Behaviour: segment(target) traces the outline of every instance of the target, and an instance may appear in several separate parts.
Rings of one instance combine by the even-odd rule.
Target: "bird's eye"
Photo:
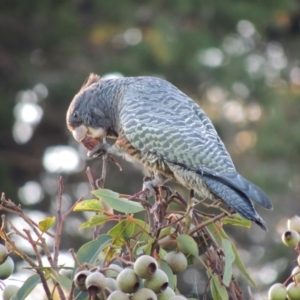
[[[79,118],[79,116],[77,112],[74,112],[73,115],[74,118],[77,119]]]

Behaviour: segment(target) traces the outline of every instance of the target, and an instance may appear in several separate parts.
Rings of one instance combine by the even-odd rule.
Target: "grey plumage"
[[[244,217],[255,222],[264,229],[267,229],[265,223],[255,210],[251,200],[256,202],[268,209],[272,208],[271,202],[262,190],[236,172],[234,165],[223,143],[220,139],[212,123],[200,107],[190,98],[170,83],[161,79],[150,77],[133,77],[105,80],[99,80],[91,76],[90,81],[75,97],[71,104],[67,114],[67,124],[72,132],[82,125],[86,126],[88,135],[101,139],[104,136],[97,136],[93,133],[95,129],[102,128],[107,136],[118,139],[109,152],[119,154],[125,154],[130,158],[139,160],[147,167],[155,172],[180,183],[190,189],[194,189],[201,197],[208,197],[214,200],[219,198]]]

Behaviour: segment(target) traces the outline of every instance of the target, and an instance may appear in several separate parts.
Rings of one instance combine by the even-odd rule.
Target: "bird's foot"
[[[105,155],[111,154],[113,153],[111,144],[105,143],[99,143],[91,150],[87,153],[88,157],[99,157]]]
[[[155,179],[153,180],[152,181],[150,177],[145,177],[143,182],[142,191],[145,192],[141,194],[141,197],[144,198],[149,198],[157,195],[157,191],[158,185]]]

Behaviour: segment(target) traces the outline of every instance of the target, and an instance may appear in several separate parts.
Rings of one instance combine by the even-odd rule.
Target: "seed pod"
[[[300,283],[300,267],[298,266],[297,266],[293,269],[292,274],[293,275],[295,276],[292,277],[294,281],[298,283],[299,281]]]
[[[282,240],[285,245],[291,247],[295,247],[299,242],[300,238],[298,233],[294,230],[289,230],[285,232],[284,232],[282,236]]]
[[[5,260],[8,254],[8,250],[7,249],[4,245],[0,244],[0,264],[2,264]]]
[[[169,300],[187,300],[187,298],[181,295],[174,295],[176,296],[172,296]]]
[[[99,272],[94,272],[87,276],[85,283],[89,295],[94,295],[100,293],[105,287],[105,278],[103,274]]]
[[[117,281],[115,279],[111,278],[105,278],[105,288],[109,289],[111,292],[117,290],[118,290],[118,288]]]
[[[111,293],[107,299],[108,300],[130,300],[129,296],[123,292],[119,290],[117,291],[115,291]]]
[[[108,269],[104,271],[104,275],[107,277],[116,278],[118,275],[123,269],[122,267],[116,264],[110,264],[108,267]]]
[[[287,226],[289,230],[294,230],[298,232],[299,234],[300,232],[300,217],[296,215],[292,217],[293,218],[288,219]]]
[[[79,271],[74,277],[74,285],[81,291],[87,291],[86,284],[85,286],[86,278],[92,273],[88,270],[81,270],[83,271]]]
[[[173,296],[175,296],[175,291],[174,293],[173,289],[168,286],[166,290],[162,293],[157,294],[157,296],[158,300],[168,300]]]
[[[297,283],[293,282],[289,284],[287,288],[287,296],[289,300],[299,300],[300,298],[300,283],[296,284]]]
[[[134,266],[134,272],[141,278],[147,279],[151,278],[156,271],[158,266],[156,260],[152,257],[148,255],[144,255],[142,256],[141,256],[135,261]]]
[[[146,288],[142,288],[132,295],[132,300],[157,300],[157,295],[150,289]]]
[[[172,270],[174,274],[177,274],[183,272],[187,267],[187,260],[185,256],[182,252],[171,251],[165,256],[165,260]]]
[[[123,269],[119,274],[116,280],[117,280],[117,284],[119,289],[126,293],[133,293],[137,291],[140,285],[139,283],[139,279],[135,272],[131,269]]]
[[[14,267],[14,263],[11,257],[7,256],[6,260],[0,265],[0,279],[2,280],[6,279],[13,273]]]
[[[287,290],[286,286],[280,283],[275,283],[277,284],[272,285],[270,289],[269,290],[268,295],[268,299],[271,300],[285,300],[287,296]]]
[[[13,285],[7,285],[3,290],[2,295],[2,299],[5,300],[9,300],[15,295],[16,295],[19,289],[19,286]]]
[[[157,270],[153,276],[149,279],[145,279],[143,282],[145,287],[150,289],[154,291],[156,294],[164,292],[167,289],[168,285],[168,277],[165,272],[160,269],[157,269]]]

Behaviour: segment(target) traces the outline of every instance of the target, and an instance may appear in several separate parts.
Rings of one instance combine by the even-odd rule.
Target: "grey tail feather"
[[[251,182],[249,181],[239,174],[235,172],[226,172],[228,173],[223,173],[216,176],[217,180],[223,182],[225,185],[230,186],[234,189],[238,190],[242,193],[248,198],[264,207],[264,208],[268,209],[272,209],[272,204],[270,200],[266,194],[257,186]]]
[[[224,183],[217,180],[213,177],[209,175],[210,176],[202,175],[202,179],[211,191],[218,197],[222,200],[230,207],[246,219],[254,222],[260,226],[263,230],[267,231],[267,227],[266,224],[256,211],[251,201],[244,194],[244,193],[237,190],[229,186]]]

